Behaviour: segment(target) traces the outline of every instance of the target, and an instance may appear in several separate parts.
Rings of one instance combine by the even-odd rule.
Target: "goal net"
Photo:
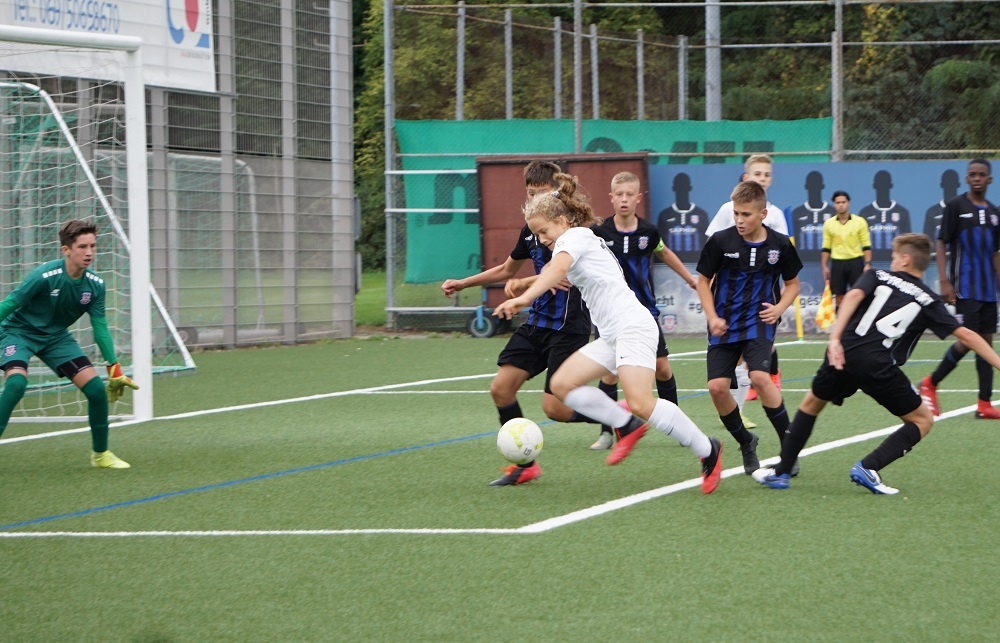
[[[130,391],[110,409],[113,419],[151,419],[153,374],[178,372],[195,368],[194,362],[150,282],[145,135],[145,98],[141,78],[126,70],[130,65],[139,69],[134,57],[89,43],[20,42],[36,40],[15,32],[12,39],[9,26],[0,30],[0,129],[0,297],[6,297],[35,265],[61,257],[58,228],[69,219],[90,219],[98,225],[97,253],[92,267],[104,280],[107,288],[106,315],[122,368],[140,384],[140,391]],[[11,421],[87,421],[87,401],[71,382],[56,375],[36,357],[29,365],[29,389]],[[89,317],[85,315],[70,330],[103,377],[103,359],[94,341]],[[45,75],[35,71],[39,54],[61,56],[57,74]]]

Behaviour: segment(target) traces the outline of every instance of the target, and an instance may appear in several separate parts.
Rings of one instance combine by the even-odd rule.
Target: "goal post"
[[[108,321],[125,369],[141,387],[113,406],[113,417],[146,420],[153,418],[153,372],[194,368],[194,362],[151,283],[145,103],[145,88],[142,75],[141,38],[90,34],[0,25],[0,67],[14,78],[0,82],[0,116],[5,136],[15,127],[14,136],[0,148],[0,169],[16,177],[5,203],[13,218],[3,232],[15,241],[1,267],[6,293],[36,264],[58,256],[57,229],[64,219],[94,217],[100,228],[95,269],[108,283]],[[49,83],[98,78],[106,83],[83,81],[89,92],[109,98],[105,104],[77,98],[81,111],[69,117],[44,88],[27,80],[40,78],[23,59],[39,51],[64,53],[71,64],[44,78]],[[79,420],[87,418],[76,391],[63,391],[68,383],[41,380],[32,401],[26,400],[11,421]],[[103,376],[85,315],[72,330]],[[85,151],[77,141],[73,129],[97,132]],[[109,56],[107,63],[79,63],[83,51]],[[46,368],[39,363],[28,376],[32,387]],[[127,230],[116,208],[126,213]],[[18,73],[21,64],[28,73]],[[77,401],[62,400],[75,395]]]

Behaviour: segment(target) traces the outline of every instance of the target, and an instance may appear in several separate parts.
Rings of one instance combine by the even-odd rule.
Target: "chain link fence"
[[[1000,20],[1000,4],[988,0],[963,2],[826,2],[785,0],[776,2],[676,3],[558,3],[544,4],[388,3],[386,81],[393,98],[386,133],[400,145],[391,151],[386,199],[390,326],[437,327],[446,306],[455,307],[453,328],[468,322],[486,296],[478,289],[449,302],[440,294],[439,281],[413,279],[414,251],[426,245],[419,232],[446,218],[462,217],[471,224],[477,216],[476,158],[496,154],[525,155],[646,150],[651,167],[682,164],[733,164],[732,182],[748,153],[770,152],[777,162],[841,163],[956,160],[995,155],[1000,148],[1000,66],[994,58],[998,41],[986,26]],[[624,147],[620,136],[584,136],[591,123],[613,121],[617,132],[625,132],[643,120],[684,123],[719,120],[747,122],[748,131],[767,121],[822,121],[826,135],[806,148],[748,135],[745,140],[661,136]],[[447,121],[515,121],[520,133],[514,139],[501,127],[493,139],[425,140],[405,147],[396,137],[401,124],[428,119]],[[476,238],[464,244],[452,234],[436,251],[442,257],[450,245],[464,248],[450,276],[463,277],[487,267],[475,253]],[[587,185],[599,204],[604,189]]]

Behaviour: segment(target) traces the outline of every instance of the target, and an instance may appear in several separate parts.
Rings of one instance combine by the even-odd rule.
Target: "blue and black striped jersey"
[[[942,217],[938,238],[945,242],[949,253],[948,266],[949,276],[958,298],[996,303],[998,286],[996,272],[993,265],[993,255],[1000,250],[1000,214],[995,206],[988,202],[985,206],[974,205],[964,193],[952,199],[946,204]]]
[[[698,273],[712,280],[712,289],[716,312],[728,324],[728,331],[720,337],[709,334],[710,346],[761,338],[773,340],[777,324],[767,324],[758,316],[764,303],[776,304],[780,299],[782,280],[794,279],[802,268],[802,263],[789,237],[764,226],[767,231],[766,240],[752,244],[743,239],[734,226],[712,234],[706,243],[697,266]]]
[[[570,333],[590,334],[591,330],[591,321],[589,312],[577,288],[573,287],[566,291],[556,290],[555,294],[548,291],[534,300],[526,321],[528,325]],[[524,225],[514,248],[509,256],[516,261],[530,259],[536,274],[540,273],[545,264],[551,260],[552,252],[540,243],[528,226]]]
[[[595,234],[604,240],[607,246],[615,256],[621,266],[626,282],[641,304],[648,309],[655,318],[659,315],[654,290],[652,272],[653,258],[662,241],[657,227],[643,219],[637,219],[638,225],[636,230],[629,232],[621,232],[616,228],[614,217],[610,217],[601,224],[592,227]]]

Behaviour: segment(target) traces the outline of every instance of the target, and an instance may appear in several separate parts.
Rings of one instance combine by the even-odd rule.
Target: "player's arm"
[[[504,302],[495,308],[493,314],[501,318],[508,319],[512,318],[517,312],[530,305],[533,300],[548,290],[555,287],[566,278],[573,261],[572,257],[566,252],[557,252],[543,268],[541,272],[529,287],[520,295]]]
[[[1000,356],[993,349],[991,345],[987,342],[977,333],[963,326],[959,326],[952,333],[961,343],[973,351],[996,369],[1000,370]]]
[[[107,362],[108,381],[106,387],[109,403],[113,403],[119,400],[122,396],[126,387],[136,390],[140,387],[124,373],[116,357],[112,338],[107,323],[106,316],[90,316],[94,339],[103,357]]]
[[[2,301],[0,301],[0,320],[1,322],[20,307],[12,294],[10,294]]]
[[[842,299],[835,321],[831,327],[827,350],[827,356],[830,363],[836,370],[843,370],[845,362],[843,348],[841,344],[841,338],[848,322],[857,310],[866,295],[865,291],[859,288],[852,288]]]
[[[655,252],[659,259],[684,279],[688,286],[694,289],[697,288],[698,281],[690,272],[676,254],[661,241]]]
[[[474,275],[461,279],[447,279],[442,283],[441,288],[446,297],[451,297],[455,293],[470,287],[487,285],[506,281],[515,275],[523,264],[526,259],[516,260],[508,256],[504,263]]]
[[[713,278],[700,273],[699,274],[696,287],[701,305],[702,311],[706,318],[709,331],[712,335],[719,336],[723,335],[728,329],[728,324],[717,314],[714,299],[711,288]]]
[[[512,278],[507,281],[504,290],[505,295],[509,298],[517,297],[521,294],[537,280],[538,275],[533,275],[523,278]],[[557,290],[568,291],[572,286],[568,279],[564,279],[549,290],[554,294]]]
[[[831,255],[830,248],[824,244],[824,246],[821,251],[820,262],[824,281],[829,281],[831,272],[829,264]]]
[[[866,220],[862,218],[859,232],[860,240],[860,244],[863,252],[864,262],[864,271],[871,269],[872,259],[872,253],[870,235],[870,231]]]
[[[763,303],[762,306],[763,310],[759,314],[762,320],[770,324],[777,324],[780,320],[781,316],[788,307],[792,305],[799,294],[800,290],[799,278],[797,276],[790,279],[784,280],[784,284],[779,301],[775,304]]]

